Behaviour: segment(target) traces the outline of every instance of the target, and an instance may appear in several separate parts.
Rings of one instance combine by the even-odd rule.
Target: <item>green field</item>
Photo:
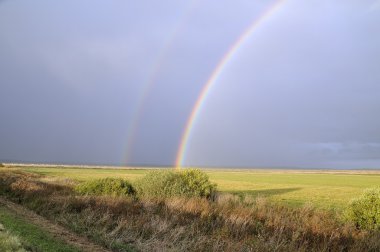
[[[364,189],[380,185],[380,171],[336,171],[302,170],[238,170],[208,169],[207,172],[211,180],[217,184],[220,191],[227,192],[239,195],[246,195],[267,197],[272,200],[295,206],[299,206],[307,203],[311,203],[315,206],[323,208],[334,208],[338,210],[342,209],[349,203],[351,199],[360,195]],[[58,178],[69,178],[78,181],[84,181],[97,178],[112,177],[124,178],[133,182],[134,181],[149,171],[149,169],[115,169],[109,168],[105,169],[93,168],[41,167],[13,167],[4,169],[15,169],[22,170]]]

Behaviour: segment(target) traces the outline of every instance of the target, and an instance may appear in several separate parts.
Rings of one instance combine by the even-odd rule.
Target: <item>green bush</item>
[[[136,183],[136,187],[137,191],[140,196],[149,197],[162,198],[174,196],[201,197],[209,198],[213,196],[216,191],[216,185],[210,182],[207,174],[198,169],[188,169],[180,171],[166,170],[151,171]]]
[[[127,181],[122,179],[112,178],[102,178],[104,179],[99,179],[85,182],[75,187],[75,191],[81,194],[86,195],[105,195],[120,196],[133,195],[135,194],[135,190],[131,184]]]
[[[352,200],[345,214],[347,219],[355,224],[359,228],[363,229],[376,230],[380,230],[380,187],[376,187],[378,188],[373,188],[365,190],[362,196],[356,199]]]

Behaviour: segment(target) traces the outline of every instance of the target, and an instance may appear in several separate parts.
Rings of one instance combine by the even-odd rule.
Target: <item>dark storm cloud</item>
[[[158,2],[134,1],[65,1],[60,3],[41,0],[32,2],[18,1],[0,1],[0,88],[2,96],[0,100],[0,159],[20,161],[111,164],[125,164],[129,130],[134,121],[139,118],[128,158],[129,164],[173,164],[185,123],[204,83],[227,50],[254,19],[275,1],[162,1]],[[249,166],[352,167],[379,167],[380,120],[376,116],[379,110],[380,54],[379,1],[285,1],[283,7],[251,38],[225,70],[209,97],[194,130],[186,163],[200,165]],[[156,72],[153,85],[146,97],[141,116],[135,113],[151,75]]]

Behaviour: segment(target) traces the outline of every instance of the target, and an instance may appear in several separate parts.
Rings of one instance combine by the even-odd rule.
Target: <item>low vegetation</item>
[[[78,195],[73,189],[71,184],[57,184],[47,180],[44,176],[27,173],[1,172],[0,177],[0,192],[9,199],[25,206],[48,218],[56,221],[79,234],[84,235],[103,246],[115,251],[380,251],[380,232],[376,230],[367,230],[342,220],[335,212],[317,209],[310,205],[297,208],[275,203],[260,197],[247,196],[241,197],[226,193],[211,197],[206,192],[198,193],[192,197],[185,193],[183,197],[169,192],[170,197],[148,197],[147,188],[138,198],[89,195]],[[144,178],[148,180],[162,176],[164,181],[173,176],[162,173],[155,173]],[[203,175],[199,175],[202,181],[207,181]],[[198,177],[195,171],[190,177]],[[212,184],[212,190],[204,190],[208,192],[216,189]],[[185,182],[186,187],[193,184]]]
[[[265,169],[255,170],[217,169],[205,170],[211,182],[218,184],[218,191],[225,193],[232,193],[240,196],[249,195],[253,197],[264,197],[272,201],[278,202],[294,207],[302,207],[305,203],[310,203],[319,208],[341,211],[348,207],[351,198],[359,197],[364,189],[380,185],[380,171],[356,171],[350,170],[344,171],[318,170],[269,170]],[[147,174],[152,169],[115,169],[109,168],[105,169],[72,167],[39,167],[11,166],[13,167],[1,168],[1,170],[23,171],[47,176],[51,178],[63,180],[69,179],[76,182],[80,182],[109,177],[126,179],[133,184]]]
[[[376,230],[380,230],[380,187],[376,187],[378,188],[373,188],[365,190],[362,196],[358,198],[353,200],[349,206],[346,212],[346,216],[348,220],[353,222],[357,227],[363,229]]]
[[[1,223],[0,226],[0,251],[13,252],[26,252],[26,251],[23,247],[18,237],[11,234],[7,231],[5,229]]]
[[[135,190],[131,184],[127,180],[114,178],[104,178],[102,179],[92,180],[80,184],[75,187],[75,191],[81,194],[86,195],[100,195],[121,196],[132,196],[135,194]]]
[[[49,233],[41,228],[22,219],[18,216],[7,209],[0,206],[0,219],[5,229],[18,237],[19,238],[9,237],[8,242],[5,240],[5,246],[10,246],[13,248],[9,250],[1,250],[1,244],[0,247],[0,251],[33,251],[56,252],[79,252],[79,250],[71,246],[66,244],[64,241],[58,240],[50,235]]]
[[[200,197],[209,198],[216,194],[216,185],[210,182],[207,174],[197,169],[187,169],[182,171],[165,170],[151,171],[142,178],[136,182],[136,187],[139,195],[143,197],[166,198],[175,196],[196,197]]]

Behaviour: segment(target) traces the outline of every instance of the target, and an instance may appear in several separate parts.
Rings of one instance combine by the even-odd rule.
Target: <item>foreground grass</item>
[[[249,196],[262,196],[274,201],[279,202],[292,206],[301,206],[306,203],[310,203],[315,206],[326,209],[333,209],[340,211],[346,207],[351,199],[358,197],[365,188],[380,185],[380,172],[336,171],[290,170],[220,170],[216,169],[207,171],[211,181],[218,184],[218,189],[223,192],[233,193],[242,197]],[[132,182],[141,177],[149,171],[148,169],[102,169],[80,168],[17,167],[13,168],[0,168],[0,170],[21,170],[63,179],[68,178],[77,181],[83,181],[108,177],[127,179]]]
[[[2,224],[0,224],[0,251],[7,252],[24,252],[26,251],[23,247],[19,238],[18,237],[11,234],[7,231],[4,228]]]
[[[79,250],[61,241],[54,238],[47,232],[41,228],[35,225],[29,223],[18,216],[11,212],[6,208],[0,205],[0,220],[6,230],[17,236],[21,242],[24,248],[29,251],[60,252],[79,252]],[[19,241],[17,240],[13,240],[13,243],[17,243],[12,245],[14,249],[7,250],[3,250],[0,245],[0,251],[24,251]]]

